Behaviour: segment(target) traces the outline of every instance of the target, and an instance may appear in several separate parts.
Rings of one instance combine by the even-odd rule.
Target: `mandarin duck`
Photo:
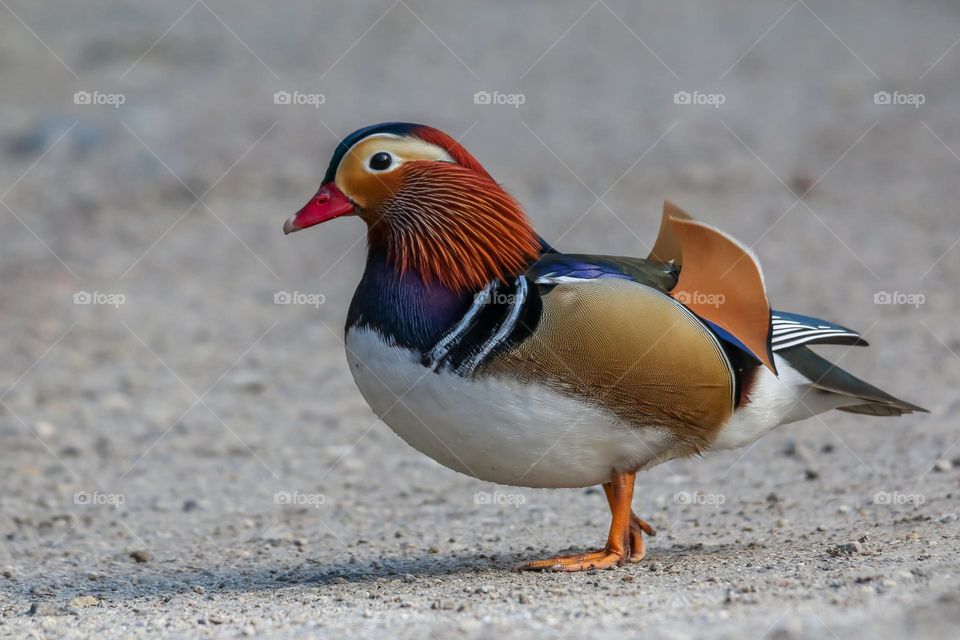
[[[286,234],[343,216],[356,215],[367,224],[368,252],[365,269],[348,310],[345,332],[346,359],[359,390],[373,411],[409,445],[453,470],[493,483],[538,488],[573,488],[602,485],[612,516],[606,545],[598,551],[529,562],[521,568],[574,571],[612,567],[644,558],[644,533],[655,536],[655,530],[631,511],[635,474],[669,460],[746,446],[776,427],[833,409],[872,416],[895,416],[923,410],[852,376],[813,352],[808,345],[867,345],[856,331],[814,317],[771,310],[757,258],[746,246],[716,228],[695,220],[671,203],[665,203],[659,235],[647,259],[558,252],[538,235],[522,208],[457,141],[435,128],[407,123],[385,123],[356,130],[337,146],[317,194],[283,225]]]

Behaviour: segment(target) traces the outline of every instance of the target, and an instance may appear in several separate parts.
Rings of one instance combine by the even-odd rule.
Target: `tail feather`
[[[900,416],[906,414],[917,412],[927,412],[927,410],[912,404],[900,401],[895,405],[875,402],[850,406],[838,407],[837,410],[851,413],[882,417],[893,416]]]
[[[899,399],[856,377],[821,357],[805,346],[798,346],[778,352],[792,367],[809,380],[814,388],[835,394],[848,397],[853,401],[849,405],[838,407],[840,411],[877,416],[896,416],[918,412],[928,412],[924,408]],[[863,402],[853,402],[859,399]]]

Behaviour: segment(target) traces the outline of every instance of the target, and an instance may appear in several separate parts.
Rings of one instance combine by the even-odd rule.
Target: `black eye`
[[[391,165],[393,160],[390,154],[385,152],[378,152],[370,158],[369,163],[370,168],[377,171],[382,171],[388,169]]]

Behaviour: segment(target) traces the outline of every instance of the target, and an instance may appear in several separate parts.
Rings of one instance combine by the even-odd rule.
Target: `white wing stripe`
[[[799,333],[788,335],[772,340],[772,349],[779,350],[806,343],[819,338],[836,337],[847,337],[856,338],[861,337],[855,333],[840,331],[827,331],[820,330],[803,333]]]
[[[555,285],[556,284],[582,282],[588,280],[592,280],[592,278],[579,278],[571,276],[554,276],[552,272],[537,278],[535,282],[539,284]]]
[[[856,336],[857,334],[841,330],[831,329],[827,330],[821,329],[807,329],[774,336],[773,342],[788,340],[803,336],[822,335],[849,335]]]
[[[787,335],[793,333],[812,330],[813,328],[801,325],[786,327],[780,327],[774,326],[772,333],[773,336]]]
[[[824,321],[811,318],[806,321],[783,317],[773,314],[771,318],[771,347],[776,350],[780,350],[828,338],[861,338],[858,333],[838,325],[824,324]]]
[[[811,337],[808,336],[806,337],[799,338],[791,342],[782,343],[774,344],[773,347],[776,350],[781,350],[795,346],[801,345],[806,343],[810,341]],[[847,333],[845,334],[835,334],[837,335],[853,337],[860,337],[856,334],[851,334]]]

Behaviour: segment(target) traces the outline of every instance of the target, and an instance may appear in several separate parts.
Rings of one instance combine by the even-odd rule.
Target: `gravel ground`
[[[953,2],[625,2],[454,3],[418,0],[371,2],[36,3],[6,0],[0,8],[0,204],[0,347],[6,355],[0,370],[0,635],[36,637],[314,637],[487,638],[640,635],[650,638],[957,637],[960,512],[958,241],[960,8]],[[364,259],[363,230],[355,219],[283,238],[281,222],[313,193],[338,136],[369,123],[392,119],[426,122],[456,135],[527,207],[543,235],[564,249],[644,256],[656,232],[663,196],[756,246],[775,305],[860,328],[874,347],[827,353],[889,391],[929,408],[931,414],[880,420],[836,413],[781,429],[747,450],[670,463],[640,476],[635,508],[659,529],[644,562],[607,572],[572,575],[513,573],[519,560],[598,545],[609,523],[602,493],[591,490],[537,491],[492,486],[447,470],[403,445],[368,409],[347,374],[341,324]],[[474,104],[477,91],[490,91],[492,104]],[[675,104],[677,91],[705,104]],[[292,304],[274,304],[281,292],[296,293]],[[876,104],[874,92],[890,92],[892,104]]]

